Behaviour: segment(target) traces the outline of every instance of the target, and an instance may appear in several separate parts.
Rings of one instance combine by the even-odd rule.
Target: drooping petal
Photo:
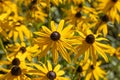
[[[108,62],[108,58],[103,50],[96,45],[93,46],[95,47],[97,52],[104,58],[106,62]]]

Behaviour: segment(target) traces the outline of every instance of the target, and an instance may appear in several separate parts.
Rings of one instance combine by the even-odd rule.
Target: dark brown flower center
[[[75,15],[76,18],[80,18],[81,17],[81,13],[79,12],[78,11]]]
[[[91,65],[90,68],[91,69],[93,70],[94,69],[94,65]]]
[[[112,0],[113,2],[117,2],[119,0]]]
[[[90,34],[86,37],[85,41],[89,44],[93,44],[95,41],[95,39],[94,35]]]
[[[60,33],[56,31],[55,31],[51,33],[50,38],[54,41],[56,41],[60,39]]]
[[[20,49],[21,52],[22,50],[22,53],[26,52],[26,48],[22,46]]]
[[[18,66],[14,66],[11,70],[11,74],[15,76],[17,76],[21,75],[22,71],[20,67]]]
[[[17,65],[17,67],[20,63],[20,60],[18,58],[14,58],[12,61],[12,65]]]
[[[83,71],[82,66],[78,66],[77,71],[78,72],[82,72]]]
[[[11,41],[7,40],[2,42],[4,43],[2,44],[7,45],[11,43],[9,42]]]
[[[3,0],[0,0],[0,2],[3,2]]]
[[[81,3],[77,6],[80,8],[84,7],[83,6],[83,4]]]
[[[104,22],[108,22],[109,21],[109,17],[106,15],[105,15],[100,19]]]
[[[32,0],[32,2],[30,3],[34,4],[38,1],[36,0]]]
[[[6,74],[6,72],[2,71],[0,71],[0,74]]]
[[[56,77],[56,73],[54,71],[50,71],[47,73],[47,77],[51,80],[54,80]]]

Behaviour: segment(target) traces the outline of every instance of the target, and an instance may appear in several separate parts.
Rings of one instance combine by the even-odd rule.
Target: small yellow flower
[[[19,57],[23,56],[25,57],[21,57],[30,61],[32,61],[32,60],[34,56],[34,54],[36,54],[41,50],[37,50],[39,49],[39,46],[38,45],[28,46],[26,46],[23,42],[21,45],[18,43],[14,44],[16,45],[10,45],[9,47],[9,44],[7,49],[9,53],[10,52],[8,55],[8,57],[15,57],[19,54],[18,58]]]
[[[108,30],[107,25],[108,27],[107,22],[109,21],[109,17],[107,15],[103,15],[100,21],[98,21],[95,28],[97,29],[97,33],[103,32],[103,35],[106,36],[108,32]]]
[[[5,74],[1,76],[0,77],[1,80],[30,80],[32,79],[26,76],[26,75],[29,70],[28,66],[27,68],[23,68],[19,66],[15,66],[17,65],[13,66],[10,70],[7,70],[7,74]],[[30,70],[31,70],[31,69],[30,68]]]
[[[119,17],[120,8],[119,10],[120,4],[120,0],[104,0],[106,1],[100,0],[96,0],[101,3],[98,4],[98,10],[104,11],[102,12],[107,15],[114,24],[115,20],[118,22],[120,22],[120,15]]]
[[[86,63],[84,60],[81,60],[78,65],[79,65],[76,70],[76,72],[80,74],[80,76],[85,76],[89,67],[89,59]]]
[[[58,64],[53,68],[50,62],[48,60],[47,63],[47,67],[45,64],[41,63],[43,65],[41,66],[37,64],[33,64],[32,63],[33,67],[34,65],[37,70],[38,71],[33,71],[33,75],[34,73],[35,72],[35,74],[41,76],[39,78],[35,78],[32,80],[69,80],[69,78],[61,77],[66,73],[62,70],[60,70],[61,65],[59,64]]]
[[[82,53],[84,55],[84,59],[86,62],[89,58],[90,55],[94,65],[95,63],[96,65],[96,60],[98,59],[98,55],[96,54],[99,54],[103,57],[106,62],[108,62],[108,58],[106,54],[104,53],[112,53],[110,52],[111,48],[110,46],[102,43],[99,42],[103,40],[108,40],[102,37],[97,37],[100,35],[98,34],[94,34],[89,30],[85,31],[87,32],[81,33],[79,30],[78,32],[80,35],[80,41],[83,43],[76,47],[78,48],[76,48],[78,51],[78,53],[75,57],[75,61]]]
[[[95,64],[97,65],[93,65],[89,60],[89,65],[90,63],[89,68],[89,69],[86,75],[85,80],[91,80],[89,79],[93,80],[96,79],[94,80],[99,80],[99,78],[105,79],[106,74],[105,70],[104,70],[100,67],[101,61],[99,61]]]
[[[64,10],[63,8],[63,10],[66,14],[65,20],[69,23],[71,23],[75,25],[78,25],[76,24],[82,21],[86,20],[86,17],[82,15],[80,10],[77,10],[77,8],[73,6],[70,6],[72,7],[68,10]]]

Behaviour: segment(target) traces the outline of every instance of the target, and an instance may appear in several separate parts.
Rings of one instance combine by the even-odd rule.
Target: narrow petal
[[[57,48],[56,43],[53,44],[52,52],[53,60],[56,65],[58,61],[58,52],[56,48]]]
[[[39,70],[45,74],[49,71],[45,69],[41,66],[37,64],[33,64],[33,66],[34,66]]]
[[[52,71],[52,66],[49,61],[47,61],[48,67],[48,71]]]
[[[90,71],[86,76],[85,80],[90,80],[91,79],[92,73]]]
[[[57,30],[57,26],[56,28],[54,21],[51,21],[51,28],[52,32]]]
[[[55,73],[57,73],[57,76],[61,76],[65,74],[66,73],[62,70],[59,71]]]
[[[99,54],[104,58],[106,62],[108,62],[108,58],[103,50],[104,49],[102,49],[96,45],[94,43],[94,46]]]
[[[46,27],[47,26],[42,26],[42,28],[45,32],[46,33],[50,35],[52,32],[50,31],[51,30]]]
[[[95,80],[99,80],[99,75],[98,77],[99,72],[98,74],[96,70],[95,71],[94,69],[93,74],[95,78]]]
[[[57,31],[60,32],[61,32],[64,26],[64,20],[61,20],[58,26]]]
[[[94,47],[92,45],[91,48],[91,53],[93,64],[96,65],[97,56],[96,55],[96,51]]]
[[[58,65],[56,65],[53,71],[58,72],[59,71],[61,66],[60,65],[59,63]]]
[[[58,48],[58,49],[63,58],[68,62],[71,63],[70,55],[68,53],[61,42],[59,42],[58,46],[57,44]]]

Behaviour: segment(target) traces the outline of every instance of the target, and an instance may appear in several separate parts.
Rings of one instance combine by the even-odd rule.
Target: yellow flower
[[[105,53],[110,53],[111,47],[108,45],[101,43],[100,41],[104,40],[108,40],[102,37],[97,37],[100,35],[98,34],[94,34],[88,29],[86,32],[82,33],[79,31],[78,32],[80,35],[80,41],[83,43],[78,46],[77,47],[76,49],[78,50],[78,54],[76,55],[75,60],[82,54],[84,53],[84,60],[87,61],[90,55],[94,65],[95,63],[96,65],[96,61],[98,57],[97,53],[98,54],[99,54],[104,58],[107,63],[108,61],[108,59]]]
[[[96,14],[98,14],[94,8],[90,7],[88,7],[85,1],[86,0],[74,0],[74,4],[73,7],[74,5],[77,9],[78,10],[85,14],[89,16],[88,18],[91,18],[92,21],[97,21],[98,15]]]
[[[25,39],[25,37],[28,39],[30,39],[32,35],[32,34],[29,29],[28,29],[26,25],[23,24],[23,17],[17,16],[13,17],[10,17],[9,20],[9,25],[7,26],[8,28],[9,33],[8,31],[8,37],[11,38],[13,37],[13,39],[16,43],[18,39],[19,38],[22,43]]]
[[[31,64],[34,66],[36,66],[34,67],[38,70],[37,71],[33,71],[33,75],[35,72],[35,74],[41,76],[39,78],[35,78],[32,80],[69,80],[69,78],[61,77],[66,73],[62,70],[60,70],[61,65],[59,64],[58,64],[53,68],[50,62],[48,60],[47,63],[47,67],[45,64],[41,63],[43,65],[41,66],[38,64]]]
[[[12,52],[8,54],[8,57],[13,58],[11,57],[16,57],[19,53],[19,56],[17,57],[23,56],[25,57],[21,57],[26,59],[28,59],[26,60],[32,61],[32,59],[34,56],[33,55],[38,53],[39,52],[38,48],[39,50],[39,46],[35,45],[31,46],[26,46],[23,42],[21,45],[18,43],[14,44],[16,45],[11,45],[9,46],[8,44],[8,49],[7,47],[8,52]]]
[[[97,65],[94,65],[89,61],[90,66],[89,64],[89,70],[88,70],[86,75],[85,80],[91,80],[89,79],[94,80],[99,80],[99,78],[104,78],[105,80],[106,72],[100,67],[99,67],[101,63],[101,61],[99,61],[95,64]]]
[[[100,0],[98,0],[96,1],[100,2],[98,6],[98,9],[102,11],[103,11],[103,13],[107,15],[114,24],[115,20],[118,22],[120,22],[120,15],[119,17],[120,8],[119,10],[120,4],[120,0],[104,0],[106,1]]]
[[[33,21],[31,20],[34,19],[36,21],[41,20],[39,21],[45,22],[45,17],[49,16],[44,12],[44,10],[47,5],[46,3],[40,0],[32,0],[32,3],[30,0],[30,3],[28,7],[29,9],[29,11],[27,11],[27,16],[26,14],[27,20]],[[29,1],[24,1],[27,2]],[[38,2],[37,3],[37,1],[38,1]]]
[[[60,53],[63,58],[68,62],[70,63],[71,61],[70,56],[67,50],[72,50],[70,51],[76,52],[72,46],[73,43],[76,42],[75,39],[71,39],[73,38],[74,31],[73,33],[72,26],[73,25],[69,25],[64,28],[63,29],[64,25],[64,20],[61,20],[58,26],[55,26],[55,25],[54,21],[51,21],[51,30],[46,27],[47,26],[42,26],[42,30],[38,32],[36,32],[34,33],[41,37],[39,37],[35,39],[34,38],[34,43],[38,44],[41,48],[42,45],[43,47],[42,53],[40,53],[40,57],[41,57],[45,56],[50,48],[51,48],[53,59],[55,63],[58,61],[58,53]]]
[[[28,68],[23,68],[19,66],[14,65],[10,70],[6,70],[7,72],[8,73],[1,76],[0,77],[1,80],[32,80],[30,78],[25,75],[27,74],[30,69],[31,71],[31,69],[27,67]]]
[[[106,36],[108,32],[107,23],[109,21],[109,17],[107,15],[103,15],[100,21],[98,21],[95,28],[96,28],[97,32],[98,33],[103,32],[103,35]]]
[[[78,25],[76,24],[82,21],[87,19],[86,18],[84,15],[83,17],[80,10],[77,10],[77,8],[73,6],[70,6],[72,7],[68,10],[64,10],[63,8],[63,10],[66,14],[65,20],[69,23],[71,23],[75,25]]]
[[[42,20],[40,21],[45,22],[45,17],[47,17],[47,14],[43,12],[42,8],[38,6],[32,8],[36,8],[34,11],[34,9],[30,12],[32,12],[31,15],[32,13],[32,18],[36,20]],[[37,9],[37,10],[36,11],[36,9]]]
[[[27,67],[26,64],[25,60],[26,56],[21,54],[22,53],[19,53],[15,56],[11,56],[13,57],[6,56],[7,60],[1,60],[0,63],[3,63],[0,65],[14,65],[19,66],[24,68]]]
[[[86,63],[84,60],[82,60],[77,64],[79,65],[76,70],[76,72],[80,74],[80,76],[85,76],[89,67],[89,59]]]

